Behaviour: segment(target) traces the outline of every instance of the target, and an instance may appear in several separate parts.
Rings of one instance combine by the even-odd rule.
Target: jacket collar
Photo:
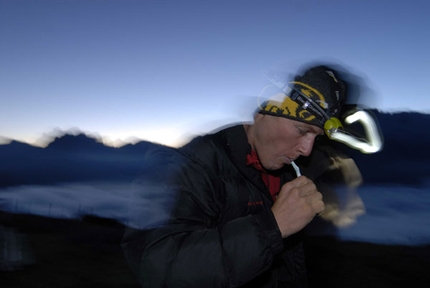
[[[265,195],[270,199],[272,199],[270,194],[261,177],[260,172],[246,164],[247,155],[251,152],[251,145],[249,144],[247,135],[245,129],[243,125],[238,125],[231,127],[227,128],[219,132],[221,137],[224,148],[232,162],[244,177],[261,191]]]

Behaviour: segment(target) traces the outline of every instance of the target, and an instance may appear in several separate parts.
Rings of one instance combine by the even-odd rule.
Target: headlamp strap
[[[309,97],[305,95],[300,91],[293,87],[290,96],[291,99],[297,103],[302,106],[303,109],[310,111],[310,113],[317,117],[322,127],[323,127],[326,121],[330,118],[320,106],[314,101]]]

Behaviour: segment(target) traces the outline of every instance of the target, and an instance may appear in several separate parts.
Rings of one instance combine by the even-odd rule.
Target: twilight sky
[[[332,62],[342,65],[363,78],[373,94],[374,100],[361,104],[387,112],[404,111],[416,111],[430,113],[430,52],[430,2],[423,0],[349,0],[290,0],[286,1],[240,0],[206,0],[114,1],[104,0],[10,1],[0,0],[0,136],[25,142],[34,143],[44,135],[60,130],[76,129],[102,137],[107,141],[127,140],[132,137],[173,145],[189,133],[201,133],[232,121],[248,120],[257,104],[256,99],[267,82],[260,71],[273,70],[293,74],[299,66],[314,61]]]

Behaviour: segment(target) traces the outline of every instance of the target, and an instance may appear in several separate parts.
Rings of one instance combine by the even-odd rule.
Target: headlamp
[[[373,118],[365,111],[361,110],[357,110],[352,113],[345,117],[344,122],[347,124],[351,124],[358,121],[362,124],[367,138],[360,138],[353,135],[349,133],[342,127],[336,127],[334,126],[330,128],[330,124],[327,125],[327,130],[325,124],[325,131],[328,137],[333,140],[340,142],[360,151],[363,153],[368,154],[375,153],[381,150],[383,145],[382,139],[378,128]]]

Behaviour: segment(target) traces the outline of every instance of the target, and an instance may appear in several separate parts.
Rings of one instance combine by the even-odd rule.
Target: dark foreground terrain
[[[51,287],[55,288],[70,287],[119,287],[124,288],[139,287],[123,256],[121,249],[119,245],[123,234],[123,226],[113,221],[91,217],[81,220],[66,220],[24,215],[6,215],[5,226],[22,235],[24,241],[23,245],[28,249],[25,256],[28,263],[23,267],[14,267],[19,269],[12,271],[5,271],[7,267],[0,272],[0,287]],[[32,259],[28,259],[30,253]]]
[[[0,265],[0,287],[119,287],[123,288],[139,287],[135,278],[129,269],[119,246],[124,227],[114,221],[87,216],[84,220],[64,220],[32,216],[1,213],[1,231],[8,231],[20,236],[20,244],[24,251],[24,261],[11,266]],[[352,242],[341,242],[331,238],[311,237],[306,240],[312,287],[368,287],[430,287],[430,246],[413,247],[401,246],[389,246]]]

